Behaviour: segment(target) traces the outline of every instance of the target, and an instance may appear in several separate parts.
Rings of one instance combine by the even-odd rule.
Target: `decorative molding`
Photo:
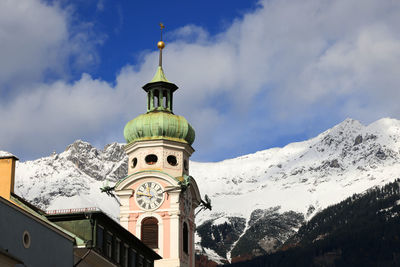
[[[116,195],[121,196],[119,197],[123,196],[127,196],[129,197],[133,195],[134,190],[132,189],[123,189],[121,190],[115,191]]]
[[[159,140],[139,141],[128,144],[124,147],[125,150],[127,154],[129,154],[135,150],[141,148],[158,147],[162,147],[174,149],[183,150],[187,152],[189,156],[195,151],[192,147],[188,144],[183,143],[170,140],[167,140],[161,139]]]
[[[178,186],[178,181],[166,173],[161,172],[163,171],[157,170],[143,170],[133,174],[128,177],[124,180],[117,184],[115,191],[118,192],[124,190],[130,186],[135,182],[140,181],[138,180],[150,178],[155,179],[157,178],[165,181],[170,184],[174,186]]]

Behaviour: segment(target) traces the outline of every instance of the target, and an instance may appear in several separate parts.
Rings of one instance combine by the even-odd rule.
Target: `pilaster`
[[[181,230],[180,223],[180,213],[178,209],[177,211],[169,212],[170,220],[170,235],[171,239],[170,242],[170,247],[176,249],[171,249],[171,253],[170,254],[171,258],[179,258],[180,248],[180,228]]]

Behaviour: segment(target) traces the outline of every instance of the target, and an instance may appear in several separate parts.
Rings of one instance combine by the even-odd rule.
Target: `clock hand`
[[[136,193],[139,195],[143,195],[148,197],[152,197],[152,195],[151,194],[147,194],[139,192]]]

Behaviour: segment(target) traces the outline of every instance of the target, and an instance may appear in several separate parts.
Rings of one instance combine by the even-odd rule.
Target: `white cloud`
[[[0,84],[14,83],[16,81],[37,79],[41,77],[44,71],[50,67],[54,67],[53,71],[58,71],[56,63],[59,56],[57,52],[67,39],[67,26],[62,12],[56,8],[43,4],[38,1],[21,1],[5,0],[0,2]]]
[[[1,88],[0,92],[4,93],[4,90],[15,90],[25,83],[39,82],[50,76],[57,77],[65,76],[69,73],[66,70],[71,62],[73,67],[82,66],[86,66],[96,61],[96,53],[93,48],[96,44],[92,37],[89,23],[75,23],[73,28],[69,22],[72,18],[70,8],[61,9],[58,5],[47,4],[38,0],[22,0],[18,1],[10,0],[2,0],[0,4],[0,81]]]
[[[188,118],[196,130],[196,146],[201,159],[226,157],[226,153],[238,154],[264,148],[271,145],[282,136],[313,135],[347,117],[352,117],[370,122],[383,116],[400,117],[400,110],[398,106],[400,77],[400,4],[393,1],[353,0],[322,1],[318,0],[261,1],[259,8],[237,20],[224,32],[212,37],[206,30],[195,25],[186,25],[169,34],[163,62],[167,77],[181,88],[175,94],[175,112]],[[139,66],[125,66],[117,76],[114,86],[86,75],[72,84],[61,80],[55,83],[34,85],[34,91],[21,94],[0,110],[13,119],[1,118],[0,124],[7,127],[9,134],[0,133],[0,140],[9,140],[5,147],[29,147],[29,141],[32,147],[19,151],[51,151],[50,146],[64,147],[75,138],[91,139],[95,142],[116,140],[121,141],[123,125],[130,119],[146,110],[144,92],[139,88],[152,78],[157,62],[157,52],[145,54]],[[66,32],[43,44],[36,45],[39,52],[71,38]],[[33,60],[32,69],[39,68],[38,75],[53,65],[51,56],[41,65]],[[65,14],[54,7],[46,7],[57,11],[60,18],[59,27],[67,31]],[[18,73],[24,60],[20,59],[22,63],[16,63],[14,72]],[[80,43],[93,44],[86,40]],[[36,142],[30,141],[33,135]]]

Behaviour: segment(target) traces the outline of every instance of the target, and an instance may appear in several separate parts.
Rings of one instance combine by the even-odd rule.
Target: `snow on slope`
[[[386,118],[365,126],[354,120],[348,119],[332,128],[307,141],[289,144],[282,148],[273,148],[236,158],[214,163],[205,163],[191,162],[190,172],[196,179],[202,193],[207,193],[212,199],[213,209],[212,213],[217,217],[223,214],[227,216],[240,216],[248,218],[255,208],[264,209],[275,206],[281,206],[281,211],[293,210],[310,215],[318,210],[338,202],[355,193],[361,192],[373,186],[389,182],[400,176],[400,121]],[[210,218],[210,214],[204,212],[199,214],[198,223]]]
[[[337,202],[354,193],[362,192],[370,187],[384,183],[400,176],[400,121],[386,118],[365,126],[354,120],[348,119],[332,128],[309,140],[290,144],[282,148],[273,148],[236,158],[214,163],[190,162],[190,173],[196,180],[203,195],[207,194],[212,198],[213,209],[212,213],[206,211],[199,214],[198,224],[211,217],[219,217],[223,214],[248,217],[255,208],[264,209],[280,205],[282,210],[293,210],[307,214],[311,205],[317,210]],[[84,142],[79,140],[67,147],[65,152],[36,160],[17,163],[16,182],[16,191],[23,197],[44,208],[51,209],[73,207],[98,206],[117,217],[118,213],[118,206],[116,201],[98,190],[104,183],[104,179],[109,181],[110,185],[126,175],[126,157],[121,144],[113,144],[106,146],[104,150],[99,150]]]
[[[190,173],[196,180],[202,195],[207,194],[212,198],[213,211],[202,211],[197,218],[197,226],[210,219],[214,220],[213,226],[227,223],[226,217],[244,217],[248,223],[251,214],[257,209],[264,210],[279,206],[281,213],[292,210],[303,213],[308,219],[319,210],[338,202],[353,194],[362,192],[369,188],[392,181],[400,176],[400,120],[385,118],[365,126],[354,120],[348,119],[315,137],[306,141],[289,144],[282,148],[273,148],[236,158],[213,163],[190,162]],[[117,220],[119,209],[117,201],[99,190],[106,179],[110,185],[127,174],[127,159],[122,144],[115,143],[107,146],[102,150],[97,149],[85,142],[79,140],[67,147],[66,151],[33,161],[21,162],[17,164],[16,179],[16,193],[44,209],[55,209],[98,207]],[[243,236],[245,232],[236,234]]]
[[[100,187],[108,183],[111,185],[123,175],[126,168],[126,157],[123,149],[123,145],[115,143],[108,145],[102,150],[98,150],[85,142],[79,140],[72,144],[62,153],[43,158],[37,160],[17,163],[16,178],[16,193],[36,205],[47,210],[78,208],[99,208],[117,220],[119,211],[119,204],[115,199],[100,191]]]

